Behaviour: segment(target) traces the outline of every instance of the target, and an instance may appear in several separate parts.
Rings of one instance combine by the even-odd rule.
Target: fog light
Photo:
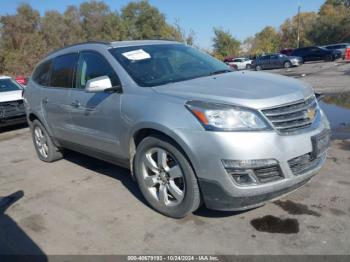
[[[233,179],[235,183],[241,186],[249,186],[258,184],[262,183],[261,178],[264,182],[266,172],[275,176],[276,172],[272,173],[270,168],[274,167],[278,167],[278,161],[274,159],[263,159],[259,160],[221,160],[227,172]],[[260,169],[269,169],[264,173],[260,174]],[[262,178],[260,177],[262,174]]]
[[[225,168],[245,168],[249,169],[262,167],[266,167],[276,165],[278,164],[277,160],[273,159],[262,159],[258,160],[222,160],[222,162]]]
[[[226,169],[228,174],[231,176],[238,185],[250,185],[257,184],[257,181],[253,170],[247,169],[248,170],[242,169],[234,169],[228,168],[230,169]]]

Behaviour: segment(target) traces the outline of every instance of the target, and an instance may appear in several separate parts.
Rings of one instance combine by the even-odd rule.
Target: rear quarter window
[[[47,61],[46,61],[38,65],[35,70],[32,77],[33,81],[40,85],[45,86],[49,86],[49,80],[51,64],[51,60]]]
[[[68,54],[56,57],[53,61],[52,65],[52,69],[50,85],[52,87],[68,88],[72,88],[73,86],[73,82],[75,66],[77,62],[78,58],[78,54],[76,53],[72,53],[74,54]]]

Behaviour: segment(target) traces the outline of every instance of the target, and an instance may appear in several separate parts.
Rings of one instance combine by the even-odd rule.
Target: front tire
[[[199,188],[197,180],[193,170],[189,162],[180,148],[168,138],[161,136],[150,136],[141,141],[137,148],[134,165],[135,169],[135,174],[136,180],[143,195],[152,208],[165,215],[174,218],[181,218],[195,211],[200,205],[201,201]]]
[[[58,160],[62,158],[63,156],[61,151],[54,144],[52,140],[44,126],[38,120],[34,120],[31,125],[31,130],[34,146],[39,159],[45,162],[53,162]]]
[[[284,68],[289,69],[287,68],[291,68],[292,65],[291,62],[288,61],[284,63]]]
[[[255,68],[256,71],[261,71],[262,69],[263,68],[259,65],[258,64]]]
[[[246,67],[247,70],[250,70],[251,68],[251,64],[247,64]]]

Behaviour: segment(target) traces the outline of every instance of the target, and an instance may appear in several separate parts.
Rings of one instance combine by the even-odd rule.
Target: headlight
[[[270,128],[266,121],[259,116],[258,112],[248,109],[234,106],[218,104],[214,103],[209,103],[198,101],[190,101],[186,103],[186,107],[190,110],[207,130],[222,131],[245,131],[266,130]]]

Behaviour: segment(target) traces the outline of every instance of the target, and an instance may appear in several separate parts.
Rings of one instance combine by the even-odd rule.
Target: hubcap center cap
[[[165,183],[169,180],[168,179],[166,173],[162,172],[161,172],[159,176],[160,176],[160,180]]]

